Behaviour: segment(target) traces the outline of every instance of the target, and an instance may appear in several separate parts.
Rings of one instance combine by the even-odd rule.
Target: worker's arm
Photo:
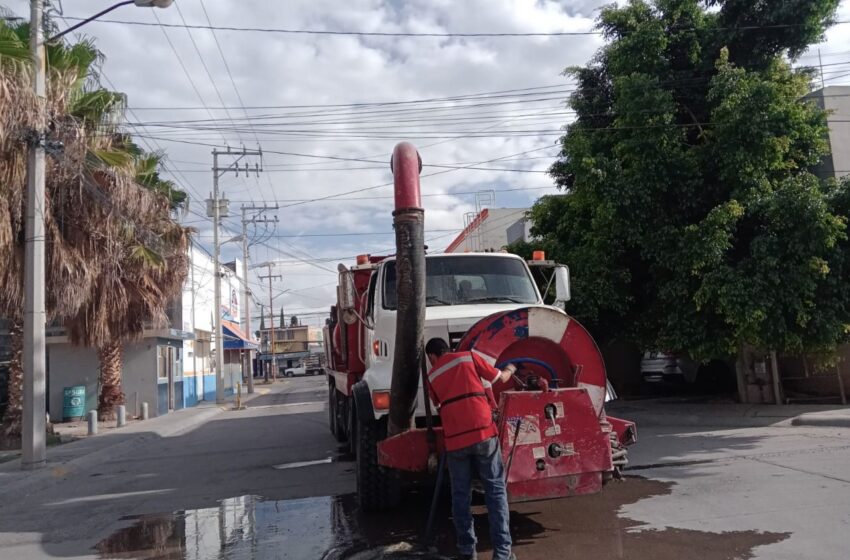
[[[515,372],[517,368],[512,364],[508,364],[508,366],[499,372],[499,379],[503,382],[509,381],[512,376]]]
[[[492,384],[498,381],[507,382],[516,370],[516,368],[513,364],[509,364],[505,369],[499,370],[488,363],[480,356],[473,352],[473,359],[480,378]]]

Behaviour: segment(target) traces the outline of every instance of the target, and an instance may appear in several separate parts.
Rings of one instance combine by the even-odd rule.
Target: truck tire
[[[333,397],[334,417],[333,421],[334,427],[334,434],[337,442],[342,443],[346,441],[346,431],[344,414],[346,409],[345,402],[346,397],[341,392],[334,390]]]
[[[328,383],[328,404],[329,424],[329,428],[332,435],[336,436],[337,432],[337,424],[336,420],[337,414],[336,407],[337,403],[336,394],[337,392],[333,383]]]
[[[354,415],[357,422],[356,433],[357,442],[356,449],[356,475],[358,499],[361,509],[366,512],[377,512],[389,510],[399,505],[401,491],[399,473],[395,470],[383,467],[378,464],[377,443],[386,437],[387,427],[385,418],[377,421],[369,419],[359,419]]]
[[[346,430],[348,438],[348,451],[351,456],[356,456],[357,436],[357,419],[355,406],[353,397],[352,397],[347,411],[346,424]]]

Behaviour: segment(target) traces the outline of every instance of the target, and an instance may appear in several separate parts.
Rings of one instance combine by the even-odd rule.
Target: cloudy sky
[[[601,44],[599,35],[516,37],[393,37],[366,35],[302,34],[167,27],[173,25],[392,33],[540,33],[590,31],[597,9],[608,0],[180,0],[164,11],[123,6],[102,19],[151,24],[143,26],[105,21],[88,24],[84,30],[107,56],[103,68],[105,85],[127,93],[131,110],[126,114],[143,146],[167,152],[169,174],[193,199],[184,222],[197,228],[199,243],[211,250],[212,229],[203,204],[212,189],[212,147],[262,147],[264,171],[259,177],[229,174],[221,179],[221,189],[231,201],[231,217],[225,220],[224,239],[239,233],[241,205],[278,205],[276,228],[254,230],[253,263],[279,260],[275,293],[288,290],[274,301],[313,324],[321,324],[334,294],[336,262],[350,262],[355,254],[391,252],[391,194],[388,158],[396,141],[411,140],[419,147],[424,164],[422,184],[426,211],[426,238],[432,250],[443,250],[463,226],[464,214],[475,210],[476,192],[492,191],[496,207],[527,207],[542,194],[556,192],[544,171],[554,158],[559,130],[571,118],[563,103],[572,85],[560,73],[567,66],[584,64]],[[820,48],[829,85],[850,83],[840,64],[850,55],[849,25],[838,25]],[[55,22],[62,29],[113,4],[112,0],[64,0]],[[0,0],[18,15],[28,15],[28,1]],[[224,259],[242,257],[239,244],[225,244]],[[267,302],[268,294],[254,276],[250,281],[257,296]],[[850,20],[850,3],[843,1],[839,20]],[[814,49],[800,63],[817,64]]]

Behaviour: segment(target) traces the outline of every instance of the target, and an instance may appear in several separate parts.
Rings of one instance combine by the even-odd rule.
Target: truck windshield
[[[426,306],[496,303],[537,303],[537,297],[534,286],[526,268],[520,260],[513,258],[502,258],[494,256],[466,256],[462,257],[430,257],[426,259]],[[385,263],[383,295],[383,306],[387,309],[397,308],[396,273],[395,260]]]

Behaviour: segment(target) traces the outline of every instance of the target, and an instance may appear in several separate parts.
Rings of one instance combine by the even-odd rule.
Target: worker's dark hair
[[[446,353],[449,349],[448,345],[444,339],[436,337],[429,340],[425,346],[425,350],[426,354],[431,354],[435,355],[439,357]]]

